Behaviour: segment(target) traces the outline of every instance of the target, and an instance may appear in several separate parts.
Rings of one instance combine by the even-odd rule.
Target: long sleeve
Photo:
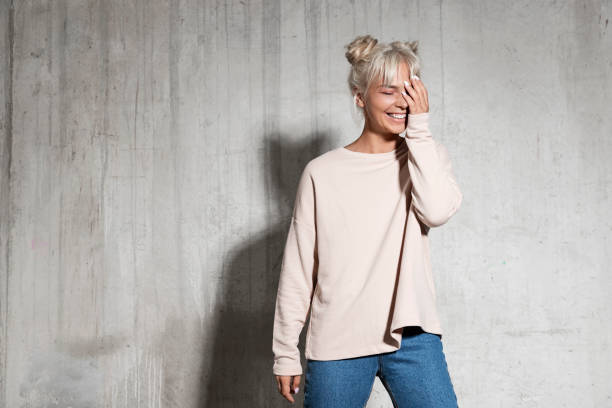
[[[275,308],[272,349],[274,356],[273,374],[278,375],[299,375],[303,373],[300,359],[300,352],[298,348],[299,337],[309,311],[313,293],[313,289],[316,285],[317,269],[318,264],[316,242],[314,184],[307,165],[302,174],[298,186],[295,203],[283,255]]]
[[[447,222],[460,207],[462,200],[462,194],[453,175],[451,162],[446,147],[434,140],[429,129],[429,112],[415,114],[409,114],[405,140],[409,148],[408,162],[409,172],[412,182],[412,187],[411,191],[413,207],[418,218],[429,227],[437,227]]]

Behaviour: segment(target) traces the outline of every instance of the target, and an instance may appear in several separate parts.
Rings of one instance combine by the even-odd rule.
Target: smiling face
[[[405,90],[404,81],[409,81],[410,70],[406,62],[398,65],[397,73],[391,84],[382,84],[382,80],[373,81],[368,91],[365,102],[361,93],[357,94],[357,104],[364,109],[365,117],[365,121],[364,132],[379,134],[386,139],[392,139],[405,130],[407,125],[407,121],[408,105],[401,92]],[[395,118],[391,114],[397,114]]]

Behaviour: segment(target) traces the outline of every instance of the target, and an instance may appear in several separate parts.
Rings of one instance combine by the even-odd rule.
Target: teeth
[[[389,115],[395,118],[401,119],[405,118],[405,114],[393,114],[389,113]]]

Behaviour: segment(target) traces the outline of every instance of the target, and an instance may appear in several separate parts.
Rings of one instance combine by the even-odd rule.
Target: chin
[[[399,124],[385,123],[385,124],[384,128],[394,133],[402,133],[407,128],[407,124],[404,122],[403,124]]]

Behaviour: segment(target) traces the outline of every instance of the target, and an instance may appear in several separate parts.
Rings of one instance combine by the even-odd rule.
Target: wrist
[[[421,113],[409,113],[407,119],[406,136],[410,138],[411,137],[418,137],[431,136],[431,133],[429,131],[429,112],[423,112]]]

